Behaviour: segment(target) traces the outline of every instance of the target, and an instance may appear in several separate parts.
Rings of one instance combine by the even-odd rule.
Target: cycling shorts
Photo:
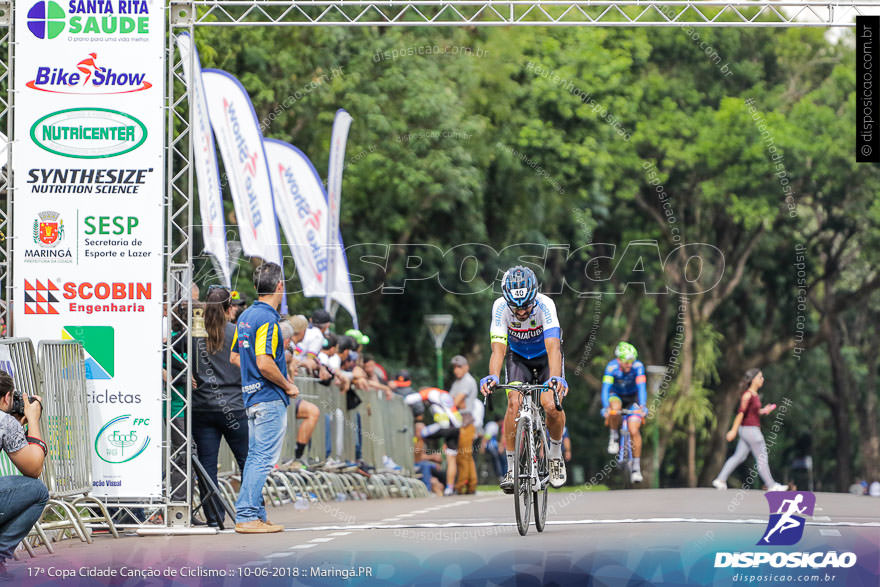
[[[457,455],[459,443],[459,429],[454,427],[444,428],[432,431],[431,427],[426,427],[423,431],[422,436],[424,440],[435,439],[445,440],[446,446],[447,447],[446,454],[452,456]],[[425,430],[430,433],[425,434]]]
[[[641,407],[636,400],[636,396],[619,396],[613,392],[609,396],[609,406],[612,399],[616,399],[621,401],[622,409],[635,410],[641,409]],[[626,418],[637,418],[640,420],[644,419],[641,414],[631,414]]]

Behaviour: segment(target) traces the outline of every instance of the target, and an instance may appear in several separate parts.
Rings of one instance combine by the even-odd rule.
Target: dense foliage
[[[854,52],[846,43],[830,44],[818,29],[417,29],[199,29],[202,65],[227,70],[242,79],[269,136],[291,142],[306,152],[324,176],[334,111],[343,106],[354,116],[347,152],[341,225],[352,272],[364,278],[354,286],[362,328],[373,338],[370,348],[389,366],[415,369],[418,384],[433,383],[433,354],[423,315],[449,312],[456,318],[445,351],[469,355],[476,376],[484,374],[488,359],[488,323],[496,272],[523,255],[555,299],[564,328],[568,379],[574,389],[566,404],[575,457],[590,475],[604,465],[604,434],[598,415],[601,371],[618,339],[631,340],[646,364],[668,366],[674,379],[661,390],[648,430],[646,474],[656,453],[662,486],[708,484],[729,452],[723,436],[733,417],[741,374],[753,365],[765,368],[764,403],[792,401],[787,413],[766,417],[764,426],[779,422],[771,447],[771,465],[778,477],[805,481],[787,469],[794,457],[812,455],[817,489],[843,490],[858,477],[880,478],[876,356],[880,302],[877,255],[880,232],[880,174],[874,165],[854,163]],[[290,311],[310,311],[319,301],[292,295]],[[248,293],[250,264],[240,262],[236,285]],[[200,280],[210,282],[209,265],[201,260]],[[347,327],[348,317],[339,311],[339,327]]]

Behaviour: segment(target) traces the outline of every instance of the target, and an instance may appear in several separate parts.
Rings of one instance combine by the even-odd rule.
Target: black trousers
[[[221,439],[225,438],[240,468],[243,472],[248,452],[248,422],[245,412],[201,411],[193,410],[192,415],[192,435],[196,445],[197,456],[200,462],[215,485],[217,484],[218,458]],[[205,514],[208,522],[217,522],[210,509],[205,508]],[[220,514],[224,516],[222,508],[217,507]]]

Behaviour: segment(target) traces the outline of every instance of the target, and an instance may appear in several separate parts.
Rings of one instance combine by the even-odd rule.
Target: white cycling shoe
[[[549,459],[549,482],[552,487],[557,489],[563,487],[567,480],[567,474],[565,466],[561,458]]]
[[[514,491],[513,471],[511,467],[508,471],[500,481],[500,489],[506,494],[512,494]]]
[[[631,477],[631,482],[634,483],[640,483],[643,481],[643,477],[640,471],[636,470],[632,472]]]
[[[720,480],[716,478],[712,482],[712,484],[716,489],[721,490],[725,490],[728,488],[726,482]]]
[[[789,486],[777,483],[772,486],[772,487],[768,489],[768,492],[788,491],[788,487]]]
[[[608,453],[612,455],[616,455],[619,451],[619,445],[618,441],[614,439],[610,439],[608,445],[607,449]]]

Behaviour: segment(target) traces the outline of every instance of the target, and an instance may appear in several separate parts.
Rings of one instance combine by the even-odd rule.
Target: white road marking
[[[280,558],[284,557],[291,556],[294,554],[292,553],[274,553],[272,554],[266,555],[265,558],[269,559]]]
[[[323,538],[315,538],[309,541],[311,543],[324,543],[329,542],[333,540],[333,538],[327,537]]]
[[[814,514],[813,519],[814,521],[818,521],[827,522],[831,521],[831,518],[828,516],[815,516]]]
[[[835,529],[820,529],[819,531],[821,536],[833,536],[840,537],[841,535],[840,531]]]
[[[413,517],[417,514],[413,513],[408,513],[404,514],[399,514],[398,517],[401,518],[406,518]]]
[[[299,544],[289,548],[291,549],[289,550],[299,550],[313,548],[317,546],[317,544]]]
[[[422,510],[415,510],[411,512],[414,514],[423,514],[428,512],[428,510],[424,509]]]
[[[334,533],[330,533],[329,536],[343,536],[351,534],[353,532],[332,532]]]
[[[298,532],[344,530],[363,530],[413,528],[429,528],[436,529],[470,527],[515,526],[515,522],[498,522],[486,521],[482,522],[415,523],[387,524],[374,523],[350,525],[340,525],[297,528],[286,528],[284,532]],[[572,520],[548,520],[547,525],[592,525],[615,524],[663,523],[697,523],[720,524],[747,524],[766,525],[767,519],[715,519],[693,518],[630,518],[626,519],[594,519]],[[806,522],[810,526],[839,527],[880,527],[880,522]]]

